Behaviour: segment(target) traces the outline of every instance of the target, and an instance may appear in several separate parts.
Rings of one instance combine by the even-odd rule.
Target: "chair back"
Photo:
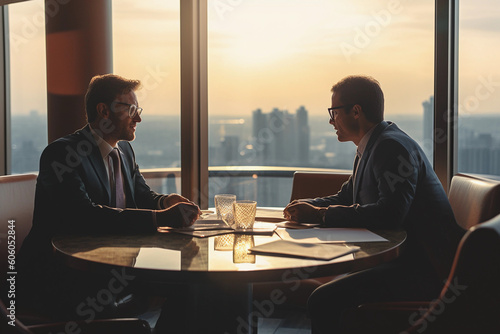
[[[349,178],[351,174],[347,172],[295,172],[293,177],[292,192],[290,201],[297,199],[322,197],[336,194],[340,190],[342,186]]]
[[[407,333],[496,333],[500,332],[500,287],[500,230],[500,214],[490,220],[472,227],[462,239],[457,251],[451,272],[439,298],[432,303],[427,313],[422,316]]]
[[[457,174],[452,179],[448,197],[457,222],[460,226],[466,230],[476,225],[494,217],[500,213],[500,179],[498,180],[479,175],[469,174]]]
[[[7,270],[9,252],[14,245],[17,255],[25,238],[31,229],[33,216],[35,190],[37,174],[23,174],[19,175],[12,175],[0,176],[0,272],[2,281]]]

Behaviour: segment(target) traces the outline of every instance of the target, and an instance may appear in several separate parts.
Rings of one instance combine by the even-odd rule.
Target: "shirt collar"
[[[90,124],[89,124],[91,132],[92,135],[95,141],[99,148],[102,158],[106,158],[113,149],[113,147],[108,143],[94,130]]]
[[[377,125],[372,127],[364,136],[360,141],[358,145],[357,150],[361,156],[362,156],[365,150],[371,136],[378,124]]]

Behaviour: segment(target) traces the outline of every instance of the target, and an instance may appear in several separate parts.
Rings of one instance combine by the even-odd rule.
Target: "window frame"
[[[457,143],[455,143],[458,114],[458,3],[452,0],[436,0],[435,5],[435,49],[434,82],[434,110],[433,167],[445,190],[448,191],[451,183],[451,179],[457,169]]]
[[[183,196],[187,197],[196,202],[204,209],[208,208],[208,96],[207,41],[207,0],[180,0],[181,30],[181,154],[181,187]]]
[[[182,194],[199,203],[202,208],[208,207],[208,148],[207,39],[207,21],[208,13],[206,0],[179,0],[181,21],[181,164]],[[458,4],[454,0],[435,0],[434,115],[434,142],[433,162],[435,171],[447,191],[457,165],[456,123],[457,117],[458,93]],[[8,7],[1,6],[0,27],[2,53],[0,60],[3,65],[0,70],[4,79],[0,84],[0,126],[3,130],[4,135],[0,137],[0,175],[9,174],[11,157],[10,152],[10,133],[11,129],[10,118],[9,96],[8,22]]]
[[[0,43],[1,47],[0,58],[0,74],[4,80],[0,80],[0,127],[3,131],[3,135],[0,136],[0,175],[7,175],[11,173],[11,169],[10,165],[12,155],[11,154],[11,129],[10,106],[10,65],[9,52],[10,52],[8,35],[9,31],[8,26],[8,6],[0,6]]]

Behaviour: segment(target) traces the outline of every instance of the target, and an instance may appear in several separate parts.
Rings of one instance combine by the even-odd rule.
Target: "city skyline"
[[[500,126],[500,114],[480,117],[470,116],[465,123],[458,125],[459,171],[489,173],[500,175],[500,134],[496,131]],[[137,129],[137,138],[132,144],[136,152],[138,162],[142,169],[169,167],[180,168],[180,129],[178,125],[180,121],[177,116],[168,116],[150,115],[150,117],[145,117]],[[242,149],[255,142],[255,138],[251,111],[244,117],[230,117],[226,115],[210,118],[209,149],[210,166],[239,165],[270,165],[273,160],[248,160],[248,156],[239,162],[237,158]],[[351,142],[339,143],[326,116],[307,115],[307,123],[310,130],[309,143],[309,152],[301,154],[281,165],[287,166],[351,169],[355,146]],[[12,157],[14,173],[32,172],[37,170],[39,155],[47,143],[46,116],[35,111],[28,115],[13,115],[13,152]],[[400,128],[421,144],[425,152],[425,118],[417,115],[399,115],[395,118],[391,118]],[[296,117],[296,111],[286,113],[275,108],[275,112],[281,112],[288,117]],[[287,131],[291,133],[296,125],[296,120],[288,123]],[[488,161],[489,167],[481,166],[482,161]],[[267,110],[262,114],[270,114],[274,110]],[[298,110],[307,110],[307,107],[298,107]],[[31,168],[25,168],[22,164],[28,164]],[[274,153],[281,148],[275,146]],[[263,139],[260,144],[268,144]],[[253,157],[260,156],[258,151]],[[288,137],[286,144],[291,143]],[[308,159],[300,158],[308,155]],[[261,147],[260,152],[265,152]]]
[[[311,115],[321,115],[330,104],[330,88],[333,83],[347,74],[359,73],[370,74],[379,80],[385,92],[387,116],[405,113],[421,114],[421,101],[433,95],[434,29],[434,2],[430,0],[415,2],[404,1],[360,0],[353,2],[314,0],[227,1],[208,1],[209,115],[230,114],[243,115],[257,104],[265,111],[275,107],[282,110],[291,109],[305,102]],[[141,106],[150,114],[176,115],[180,113],[180,71],[179,1],[147,1],[113,0],[113,60],[115,73],[144,80],[147,84],[138,94]],[[494,0],[480,0],[481,5],[472,1],[460,1],[459,103],[462,115],[498,114],[500,74],[491,69],[499,55],[498,47],[490,41],[498,39],[500,10]],[[13,114],[27,114],[34,109],[46,108],[45,45],[43,16],[43,0],[34,0],[9,6],[12,109]]]

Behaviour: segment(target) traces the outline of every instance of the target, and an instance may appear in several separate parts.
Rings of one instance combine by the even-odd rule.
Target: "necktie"
[[[361,154],[357,149],[356,153],[356,157],[354,162],[353,171],[353,191],[355,188],[357,172],[358,167],[360,159],[361,159]]]
[[[119,153],[117,148],[115,148],[108,154],[110,165],[110,174],[111,196],[111,205],[117,208],[126,208],[125,194],[124,190]]]

